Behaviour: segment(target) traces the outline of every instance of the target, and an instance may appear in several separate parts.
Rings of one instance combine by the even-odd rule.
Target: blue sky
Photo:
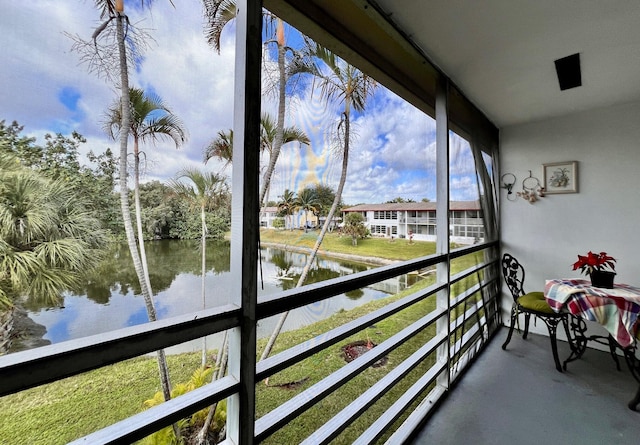
[[[102,79],[90,74],[77,53],[71,51],[72,40],[63,33],[75,34],[87,40],[101,21],[92,1],[25,0],[21,2],[5,2],[0,20],[0,40],[4,53],[0,73],[0,118],[9,121],[16,120],[25,127],[24,134],[36,137],[41,144],[46,132],[69,134],[76,130],[88,139],[82,151],[103,152],[107,147],[117,147],[102,131],[104,112],[117,96],[115,89]],[[138,67],[131,74],[131,85],[157,93],[185,123],[189,134],[189,141],[177,151],[171,141],[144,147],[149,161],[142,180],[167,180],[184,167],[196,167],[219,172],[223,164],[214,160],[205,166],[202,162],[204,148],[218,132],[232,128],[234,65],[234,30],[230,28],[223,33],[221,54],[217,54],[204,40],[202,8],[200,0],[181,0],[172,7],[168,1],[155,1],[151,11],[132,7],[135,2],[124,1],[132,24],[145,29],[153,38]],[[354,117],[352,128],[355,134],[349,161],[349,174],[343,197],[346,203],[381,202],[399,196],[416,200],[426,198],[435,199],[435,126],[434,121],[380,86],[363,115]],[[286,145],[279,161],[270,196],[274,200],[286,187],[296,191],[307,183],[318,181],[336,188],[339,179],[341,160],[335,153],[334,131],[338,111],[311,95],[302,83],[297,96],[288,102],[287,125],[297,125],[306,131],[312,142],[310,146]],[[452,140],[452,198],[463,200],[477,198],[472,160],[464,143]],[[265,93],[262,107],[275,113],[274,98]],[[273,73],[273,61],[266,60],[265,73]],[[296,44],[294,34],[288,32],[289,43]],[[230,176],[231,169],[223,171]]]

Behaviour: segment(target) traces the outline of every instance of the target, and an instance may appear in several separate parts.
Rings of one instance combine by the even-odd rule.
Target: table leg
[[[571,354],[563,363],[563,368],[566,372],[568,363],[581,358],[586,350],[588,342],[593,341],[609,347],[610,354],[616,365],[616,370],[621,371],[620,364],[615,350],[619,347],[622,349],[611,335],[607,337],[596,335],[589,336],[585,335],[587,328],[585,321],[581,318],[576,316],[570,315],[569,322],[569,330],[565,329],[569,340],[569,345],[571,349]],[[640,379],[640,367],[637,374]]]
[[[621,369],[620,365],[616,351],[619,346],[622,350],[623,349],[615,340],[612,335],[609,335],[607,339],[609,348],[610,349],[610,353],[613,359],[616,364],[617,371],[621,371]]]
[[[628,404],[629,409],[634,410],[632,411],[637,411],[637,407],[639,403],[640,405],[640,385],[634,397]]]
[[[585,322],[582,318],[569,314],[567,322],[568,325],[565,325],[565,330],[571,351],[571,353],[567,359],[563,363],[563,369],[567,371],[567,364],[582,357],[586,349],[588,338],[585,334],[587,327]]]
[[[630,371],[635,380],[640,383],[640,362],[636,356],[636,346],[638,345],[634,344],[626,348],[623,348],[624,356]],[[640,403],[640,384],[634,397],[628,404],[629,409],[636,411],[636,409]]]

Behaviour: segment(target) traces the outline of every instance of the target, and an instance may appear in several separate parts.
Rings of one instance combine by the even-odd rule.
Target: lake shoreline
[[[51,344],[53,342],[44,338],[47,334],[48,330],[46,326],[38,323],[35,319],[31,318],[26,310],[21,308],[20,314],[16,314],[14,340],[9,352],[13,353]],[[329,260],[344,261],[363,264],[369,266],[382,266],[394,263],[398,261],[379,257],[374,257],[330,251],[319,249],[318,256]],[[284,243],[262,242],[260,247],[277,249],[289,252],[298,253],[309,255],[312,249],[309,247]]]
[[[377,257],[373,257],[351,254],[340,253],[319,249],[317,254],[326,257],[358,262],[371,265],[383,266],[396,263],[400,260],[393,260]],[[260,241],[261,247],[268,247],[277,248],[282,250],[307,254],[310,254],[312,250],[311,248],[293,245]]]

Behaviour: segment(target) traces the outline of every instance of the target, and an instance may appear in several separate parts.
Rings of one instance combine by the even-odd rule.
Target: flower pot
[[[596,287],[612,289],[613,285],[614,278],[616,274],[615,272],[607,271],[599,271],[595,270],[590,274],[592,286]]]

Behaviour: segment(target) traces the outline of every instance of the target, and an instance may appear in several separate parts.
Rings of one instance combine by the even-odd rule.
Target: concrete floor
[[[560,374],[554,366],[548,337],[532,335],[525,341],[515,333],[505,352],[500,347],[506,337],[507,329],[503,328],[497,333],[484,352],[463,376],[451,393],[442,403],[412,443],[419,444],[473,445],[478,444],[513,445],[535,445],[576,444],[585,445],[640,444],[640,413],[629,410],[627,405],[639,386],[631,375],[622,356],[621,371],[617,371],[611,356],[605,352],[588,349],[582,359],[568,364],[568,371]],[[570,353],[567,343],[559,341],[559,355],[562,362]]]

